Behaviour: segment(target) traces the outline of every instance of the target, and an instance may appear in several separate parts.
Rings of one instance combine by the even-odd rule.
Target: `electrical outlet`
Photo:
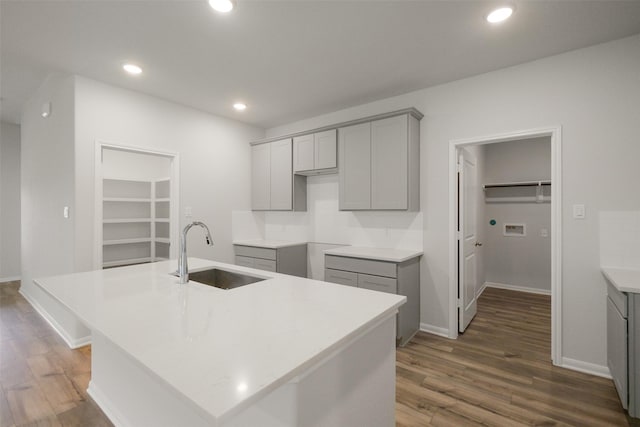
[[[573,207],[573,218],[576,219],[585,219],[586,215],[586,211],[585,206],[584,204],[574,204]]]
[[[547,236],[548,238],[548,229],[546,228],[541,228],[540,231],[540,237],[546,238]]]

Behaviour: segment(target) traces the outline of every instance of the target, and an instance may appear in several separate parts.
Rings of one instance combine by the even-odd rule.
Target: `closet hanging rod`
[[[551,185],[551,180],[541,180],[539,181],[530,181],[516,182],[494,183],[484,184],[483,187],[485,189],[490,188],[513,187],[523,187],[536,186]]]

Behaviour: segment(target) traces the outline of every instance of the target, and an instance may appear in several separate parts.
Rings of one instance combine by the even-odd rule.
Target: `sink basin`
[[[217,268],[210,269],[189,273],[189,280],[203,284],[216,287],[222,289],[232,289],[264,280],[264,278],[228,271]]]

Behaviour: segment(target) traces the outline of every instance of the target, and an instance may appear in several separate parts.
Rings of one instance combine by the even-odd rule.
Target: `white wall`
[[[21,274],[20,245],[20,126],[0,121],[0,282],[19,279]]]
[[[78,271],[93,269],[94,221],[94,153],[96,140],[131,146],[180,153],[180,230],[185,224],[184,207],[192,207],[193,220],[201,220],[210,227],[214,242],[213,248],[206,246],[204,239],[196,237],[202,230],[192,230],[188,248],[189,255],[231,263],[234,261],[232,243],[232,211],[246,211],[250,209],[250,151],[248,142],[265,136],[263,130],[231,120],[220,118],[189,108],[131,91],[117,88],[81,77],[75,77],[76,122],[75,171],[79,179],[75,181],[78,215],[76,226],[77,239],[75,249]]]
[[[562,353],[566,364],[578,364],[606,371],[605,282],[599,270],[598,227],[597,212],[601,210],[640,210],[640,197],[635,197],[640,176],[637,160],[640,156],[638,137],[640,133],[640,73],[640,35],[540,60],[522,65],[332,113],[268,130],[269,137],[398,109],[414,106],[426,115],[421,124],[421,203],[423,215],[423,241],[425,253],[421,271],[421,321],[435,328],[449,328],[449,240],[448,159],[449,142],[455,140],[558,125],[562,125],[563,213]],[[571,210],[574,203],[585,203],[588,214],[584,220],[572,220]]]
[[[48,294],[32,283],[35,278],[75,272],[74,245],[76,236],[74,226],[77,216],[74,189],[74,82],[72,77],[53,75],[48,78],[25,106],[21,120],[21,250],[22,273],[21,293],[66,335],[67,342],[74,346],[80,344],[76,339],[88,336],[90,332]],[[41,108],[44,102],[51,102],[51,115],[46,119],[41,116]],[[63,218],[63,209],[66,205],[71,209],[69,218]]]
[[[632,269],[640,269],[640,211],[601,211],[599,216],[600,224],[600,264],[605,267],[612,267]]]
[[[116,149],[104,148],[102,156],[102,174],[104,178],[130,179],[151,181],[169,177],[171,172],[171,161],[169,157],[164,156],[126,151]]]
[[[308,277],[324,281],[324,250],[345,245],[373,247],[405,248],[422,250],[422,212],[402,212],[380,211],[363,212],[338,210],[338,174],[311,176],[307,178],[307,212],[264,212],[265,234],[266,239],[308,241],[309,265]]]
[[[547,203],[486,203],[483,210],[482,227],[485,237],[481,250],[484,254],[485,270],[485,281],[533,291],[551,292],[551,205]],[[490,183],[547,180],[551,179],[551,144],[550,137],[545,137],[516,141],[490,144],[481,147],[484,152],[484,176],[481,175],[481,183]],[[526,236],[522,237],[504,236],[504,223],[526,224]],[[496,225],[490,225],[490,219],[496,219]],[[547,231],[546,237],[540,234],[543,229]]]

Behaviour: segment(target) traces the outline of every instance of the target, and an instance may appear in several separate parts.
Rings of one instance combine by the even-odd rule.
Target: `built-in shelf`
[[[153,241],[150,237],[148,238],[136,238],[120,239],[108,240],[104,240],[103,243],[104,246],[115,245],[129,244],[136,243],[145,243]],[[161,239],[156,239],[156,241],[160,240]],[[167,240],[169,239],[165,239],[163,240]]]
[[[151,223],[153,219],[149,218],[119,218],[117,219],[103,219],[103,223],[106,224],[114,224],[135,223]]]
[[[166,178],[153,181],[147,181],[134,179],[107,178],[103,180],[103,231],[102,254],[104,268],[158,261],[169,257],[170,236],[170,208],[171,204],[170,179]]]
[[[547,203],[551,202],[551,180],[538,180],[536,181],[517,181],[511,182],[489,183],[482,185],[485,192],[485,203]]]
[[[121,202],[142,203],[148,203],[152,201],[150,198],[138,198],[116,197],[106,197],[102,199],[105,202]]]

